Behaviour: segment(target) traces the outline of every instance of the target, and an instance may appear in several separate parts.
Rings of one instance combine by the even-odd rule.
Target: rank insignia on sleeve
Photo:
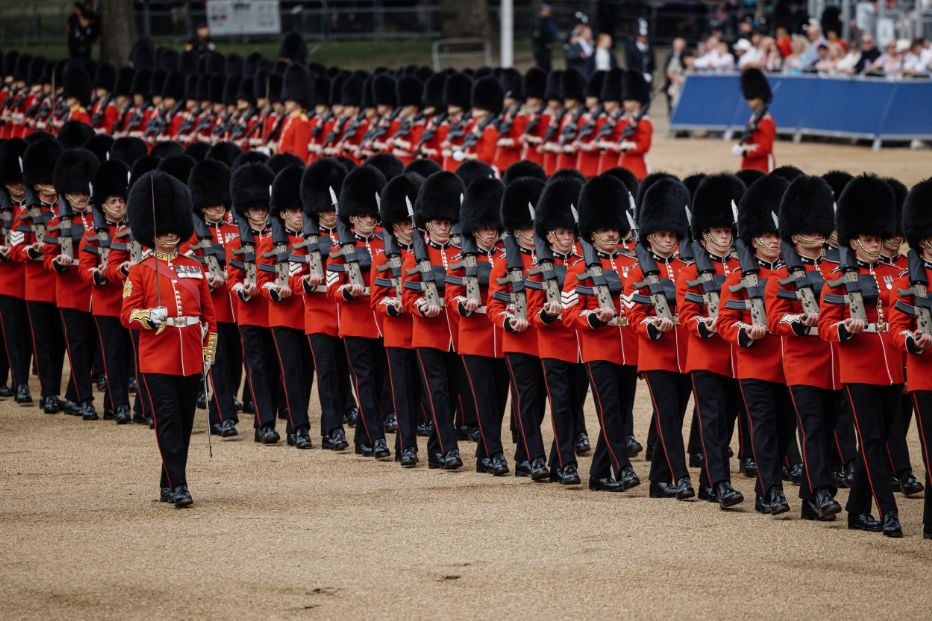
[[[129,298],[132,294],[132,288],[133,288],[131,280],[127,279],[124,283],[122,295],[123,299]]]

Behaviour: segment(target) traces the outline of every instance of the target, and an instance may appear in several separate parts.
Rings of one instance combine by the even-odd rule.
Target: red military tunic
[[[630,170],[640,182],[650,172],[646,160],[646,156],[651,146],[653,127],[649,117],[645,116],[640,119],[633,135],[624,140],[634,143],[634,147],[622,152],[618,160],[618,165]],[[623,118],[619,124],[622,132],[632,121],[628,118]]]
[[[700,285],[690,287],[687,283],[697,278],[696,263],[688,263],[677,275],[677,290],[676,295],[680,321],[688,335],[687,358],[686,372],[697,371],[708,371],[727,377],[734,377],[734,365],[732,360],[730,343],[721,336],[721,332],[708,335],[705,330],[701,319],[709,316],[708,311],[704,304],[685,299],[687,291],[701,297],[702,289]],[[709,255],[716,276],[726,276],[738,269],[738,260],[733,258]]]
[[[521,160],[522,145],[520,140],[525,131],[528,121],[528,115],[518,113],[518,106],[505,112],[499,128],[499,135],[494,154],[490,162],[496,169],[503,172],[512,164]]]
[[[403,288],[403,307],[412,317],[412,348],[434,348],[446,353],[454,349],[454,330],[457,326],[450,317],[451,311],[446,305],[436,317],[430,318],[423,316],[418,309],[418,302],[424,295],[418,290],[421,286],[421,275],[416,270],[416,261],[414,252],[410,252],[404,259],[402,270]],[[428,235],[424,235],[427,252],[437,281],[439,298],[443,300],[444,296],[443,285],[446,271],[450,265],[456,263],[457,248],[449,241],[443,244],[431,241]],[[408,272],[415,269],[413,273]]]
[[[896,307],[895,303],[898,300],[907,305],[912,306],[915,300],[913,295],[898,293],[910,289],[909,275],[903,275],[894,282],[888,312],[890,319],[890,335],[897,347],[906,352],[906,388],[908,392],[932,390],[932,352],[928,349],[921,351],[914,348],[907,348],[907,337],[913,332],[917,330],[917,322],[915,317]],[[924,261],[924,270],[927,281],[932,282],[932,263]]]
[[[378,229],[368,237],[356,234],[356,255],[366,291],[361,295],[352,299],[347,299],[340,290],[341,285],[349,284],[349,279],[345,269],[346,265],[345,256],[336,253],[340,250],[338,244],[332,247],[326,270],[327,284],[327,296],[331,301],[340,305],[339,337],[357,337],[375,339],[382,337],[371,304],[371,268],[373,255],[385,251]]]
[[[227,249],[227,286],[236,303],[235,308],[235,314],[238,325],[269,328],[269,301],[259,293],[254,294],[245,302],[236,292],[242,289],[247,275],[243,263],[243,255],[237,255],[233,253],[241,248],[241,238],[237,237],[231,241]],[[268,227],[260,233],[253,231],[256,257],[261,257],[262,253],[271,250],[272,246],[271,241],[270,230]],[[258,288],[259,271],[257,266],[256,277]]]
[[[13,203],[12,208],[11,228],[9,232],[9,245],[7,257],[0,257],[0,295],[5,295],[19,299],[24,299],[25,291],[25,268],[22,261],[17,261],[13,247],[22,246],[25,240],[25,233],[19,229],[23,226],[20,222],[27,214],[24,204]]]
[[[62,253],[59,243],[49,243],[45,244],[43,261],[46,269],[55,276],[55,294],[57,305],[60,309],[69,309],[87,312],[91,312],[91,283],[81,276],[79,267],[81,242],[88,233],[94,234],[93,219],[90,206],[84,213],[73,212],[72,218],[73,230],[80,231],[81,235],[72,240],[74,264],[64,268],[57,268],[54,259]],[[61,230],[49,230],[47,239],[61,239]],[[56,226],[61,222],[60,217],[55,217],[49,223],[49,227]]]
[[[548,130],[552,118],[550,114],[546,112],[535,112],[531,114],[521,113],[519,117],[522,121],[524,128],[521,135],[522,140],[521,151],[521,158],[538,164],[544,167],[545,155],[541,150],[543,139]]]
[[[223,248],[224,256],[218,258],[221,269],[224,269],[230,259],[229,248],[232,242],[239,237],[239,231],[237,226],[226,219],[216,223],[212,223],[205,220],[205,224],[212,237],[212,243]],[[215,318],[218,323],[236,323],[235,312],[235,303],[229,289],[223,285],[210,290],[215,314]],[[204,257],[204,249],[198,249],[195,254],[200,257]],[[209,271],[205,266],[205,274]]]
[[[14,221],[14,231],[22,234],[21,240],[11,246],[11,257],[14,261],[24,265],[24,299],[28,302],[42,302],[55,303],[56,279],[54,274],[46,269],[44,263],[44,251],[35,252],[33,245],[36,241],[28,210],[21,210]],[[42,212],[48,214],[50,210],[47,206],[43,205]]]
[[[776,132],[776,124],[768,112],[760,121],[757,128],[747,142],[758,147],[742,156],[741,169],[756,169],[768,174],[775,166],[775,161],[773,155],[773,144]]]
[[[478,264],[481,306],[467,315],[459,304],[466,301],[466,287],[462,279],[465,273],[465,267],[458,267],[449,270],[447,283],[445,289],[445,302],[448,308],[454,309],[459,315],[457,322],[458,337],[457,342],[457,352],[463,355],[470,355],[501,358],[503,353],[503,338],[501,326],[490,322],[487,315],[488,309],[491,273],[499,263],[504,264],[505,257],[501,244],[497,244],[487,251],[479,251],[476,257]],[[459,264],[462,260],[462,254],[457,254],[454,265]]]
[[[503,330],[503,340],[502,349],[503,353],[518,353],[536,357],[538,353],[538,331],[531,326],[522,332],[514,332],[505,326],[511,318],[515,317],[513,305],[510,301],[511,289],[510,282],[499,283],[499,279],[505,279],[507,272],[507,257],[495,263],[489,277],[489,288],[487,300],[487,314],[489,319],[497,327]],[[526,248],[520,247],[524,278],[525,278],[534,261],[533,250]],[[524,293],[527,297],[527,288]]]
[[[311,128],[309,120],[306,114],[302,111],[298,110],[289,115],[284,124],[277,150],[278,153],[290,153],[295,155],[305,162],[309,161],[308,145],[311,139]]]
[[[567,313],[565,307],[561,317],[551,320],[543,315],[543,309],[547,299],[545,290],[530,283],[542,283],[542,274],[529,274],[527,279],[528,317],[532,328],[538,330],[538,354],[541,359],[552,359],[576,364],[581,361],[581,347],[577,331],[573,323],[567,320]],[[561,305],[565,306],[572,296],[563,290],[567,274],[582,259],[572,250],[567,256],[554,251],[554,268],[557,273],[557,284],[561,293]]]
[[[318,240],[324,279],[324,283],[312,288],[304,285],[303,278],[310,274],[310,265],[302,262],[300,272],[296,275],[301,281],[301,289],[304,293],[305,329],[305,334],[323,334],[335,337],[339,335],[339,304],[328,298],[326,281],[327,267],[331,246],[336,243],[336,237],[335,230],[320,226]],[[294,283],[291,289],[296,290]]]
[[[580,131],[576,140],[576,160],[575,167],[586,177],[597,176],[601,152],[594,146],[603,125],[608,121],[604,114],[594,118],[594,112],[590,111],[585,114],[581,122]],[[591,150],[586,149],[591,146]]]
[[[677,373],[686,373],[688,335],[682,322],[678,322],[670,332],[662,333],[648,328],[656,314],[652,304],[636,300],[635,296],[650,297],[648,287],[639,288],[635,285],[645,280],[641,265],[637,264],[629,270],[624,286],[625,296],[633,302],[631,310],[627,313],[630,325],[636,332],[638,339],[638,353],[637,364],[639,372],[654,371],[665,371]],[[653,253],[653,258],[660,271],[658,275],[665,292],[668,305],[672,314],[677,318],[677,311],[675,291],[677,275],[686,267],[686,263],[674,255],[667,259]]]
[[[268,321],[270,327],[285,327],[304,332],[305,323],[304,314],[304,300],[300,289],[291,288],[292,278],[299,275],[302,263],[296,262],[288,262],[288,285],[292,290],[292,295],[278,300],[271,296],[271,288],[277,281],[276,259],[270,257],[266,258],[261,255],[273,249],[274,245],[270,238],[263,238],[262,250],[259,256],[259,268],[257,272],[257,285],[262,296],[268,301]],[[292,249],[303,241],[303,235],[288,231],[288,237],[289,255],[293,252]],[[297,254],[301,254],[303,249],[298,249]],[[272,267],[272,272],[265,267]]]
[[[120,317],[122,302],[122,280],[108,279],[100,285],[94,279],[94,272],[98,271],[102,277],[106,278],[113,255],[108,253],[107,264],[103,262],[96,230],[89,230],[80,244],[79,269],[80,276],[91,288],[91,313],[95,316]],[[118,232],[126,229],[126,223],[115,224],[108,221],[108,239],[113,240]]]
[[[384,340],[384,346],[406,349],[412,349],[412,328],[413,324],[412,315],[402,308],[395,311],[394,301],[401,303],[401,297],[391,284],[391,273],[385,268],[388,264],[388,258],[383,249],[377,251],[373,257],[370,275],[371,288],[370,301],[372,310],[376,317]],[[402,265],[411,251],[410,246],[398,243],[400,258]],[[400,273],[397,281],[402,282]]]

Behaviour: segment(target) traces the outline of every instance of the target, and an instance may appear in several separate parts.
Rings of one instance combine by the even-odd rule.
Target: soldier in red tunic
[[[308,145],[311,139],[311,129],[306,110],[312,103],[313,93],[310,73],[307,68],[300,65],[291,64],[286,70],[284,77],[281,97],[285,104],[286,119],[282,130],[277,153],[292,153],[306,162],[309,160]]]
[[[733,154],[741,156],[741,169],[753,168],[766,173],[774,169],[773,144],[776,133],[776,123],[767,110],[772,98],[772,92],[766,77],[759,69],[753,68],[744,71],[741,75],[741,89],[744,97],[752,111],[752,115],[747,124],[738,144],[733,147]]]
[[[174,502],[176,507],[186,507],[194,503],[187,486],[186,466],[198,392],[204,369],[215,360],[216,326],[209,288],[201,266],[195,259],[178,254],[178,245],[193,233],[190,193],[180,181],[162,172],[154,171],[144,175],[134,183],[127,202],[134,237],[142,244],[153,249],[153,255],[131,268],[124,286],[121,320],[126,328],[139,330],[140,370],[149,388],[158,446],[162,456],[160,502]]]

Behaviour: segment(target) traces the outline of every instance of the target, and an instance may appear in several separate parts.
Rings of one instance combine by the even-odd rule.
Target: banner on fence
[[[277,34],[281,32],[281,24],[278,0],[210,0],[206,3],[208,24],[212,35],[218,36],[241,35],[260,35]]]

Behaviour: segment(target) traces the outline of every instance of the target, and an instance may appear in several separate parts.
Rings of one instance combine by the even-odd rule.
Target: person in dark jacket
[[[654,51],[649,41],[648,34],[648,26],[647,21],[642,18],[638,20],[638,33],[635,39],[628,43],[626,52],[628,69],[636,71],[644,75],[645,80],[650,84],[655,70],[655,64]]]
[[[549,4],[542,4],[538,14],[538,23],[532,35],[532,42],[535,64],[549,74],[552,69],[552,53],[553,43],[558,39],[558,29],[555,21],[552,16],[552,10]]]

